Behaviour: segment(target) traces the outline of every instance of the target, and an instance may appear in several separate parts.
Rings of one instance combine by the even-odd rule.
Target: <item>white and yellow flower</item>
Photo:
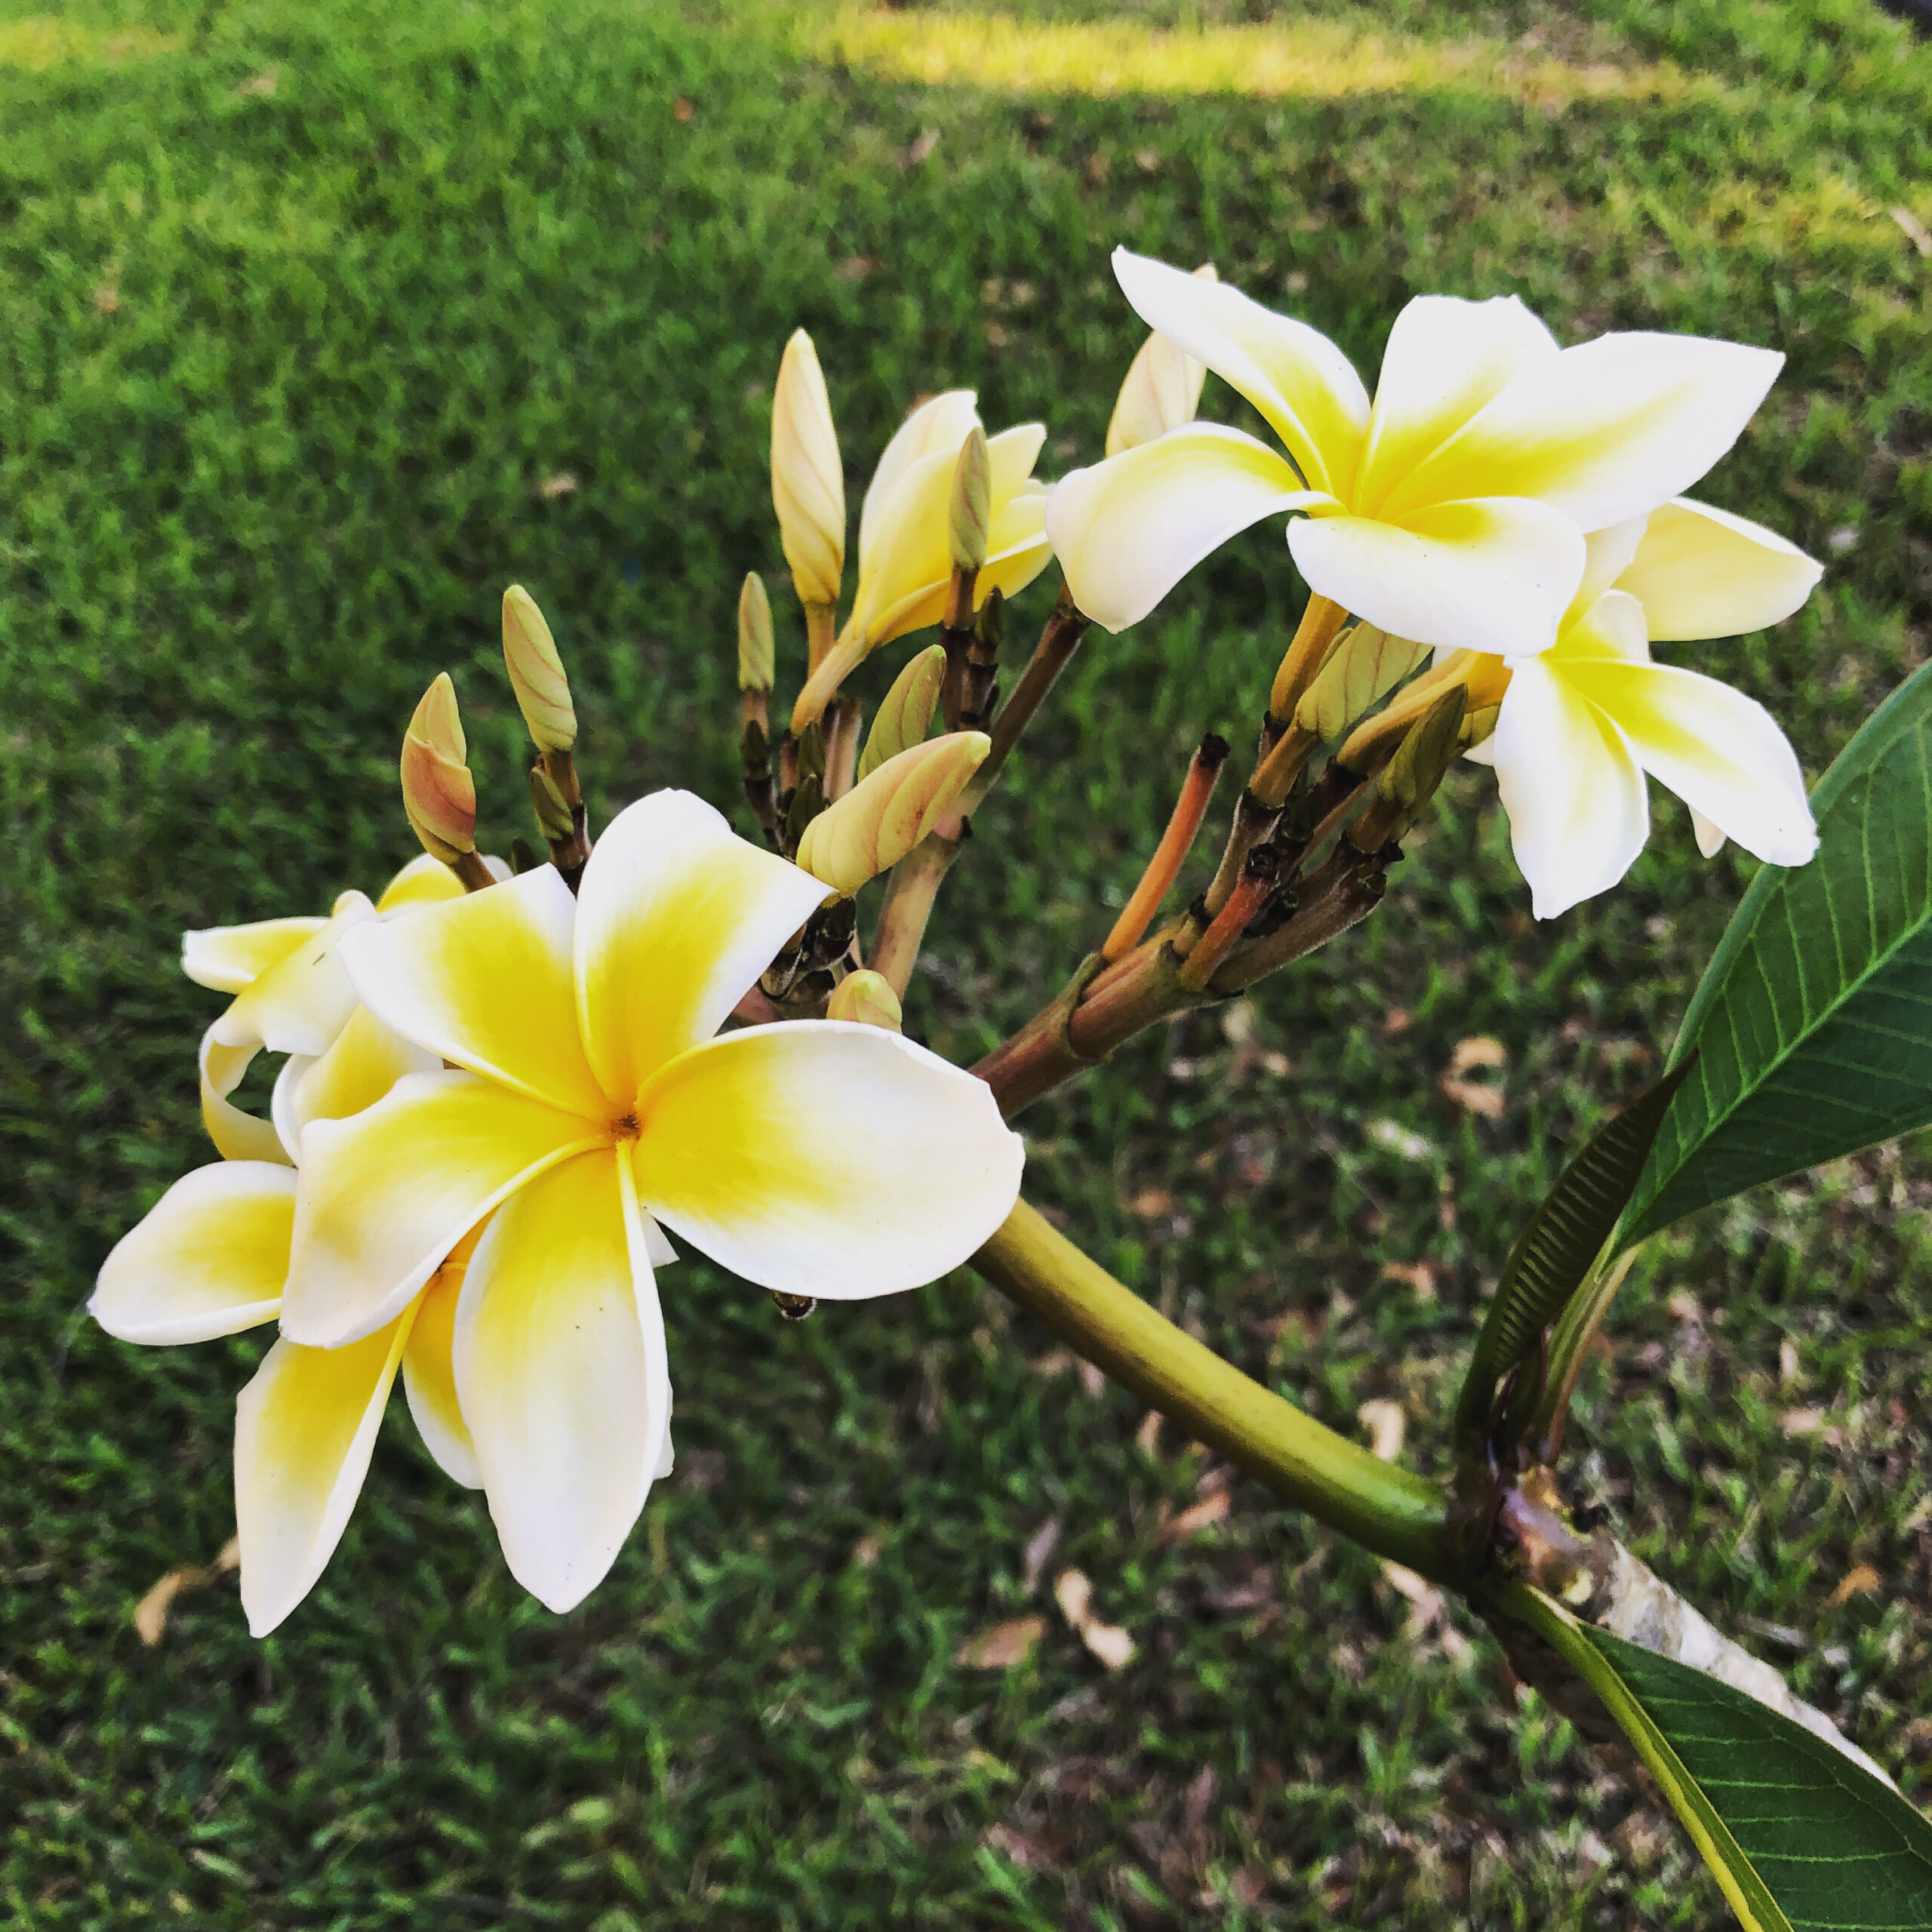
[[[749,1281],[818,1299],[860,1299],[914,1287],[966,1260],[996,1229],[1017,1198],[1023,1152],[983,1084],[881,1027],[829,1021],[752,1028],[712,1038],[745,991],[825,897],[818,880],[735,837],[717,812],[689,794],[661,792],[620,814],[593,851],[575,901],[553,870],[542,867],[490,891],[346,933],[340,950],[356,992],[381,1022],[457,1069],[411,1075],[365,1112],[306,1126],[283,1334],[303,1345],[374,1350],[463,1237],[488,1217],[454,1306],[452,1386],[510,1569],[552,1609],[574,1605],[605,1574],[641,1509],[666,1444],[671,1392],[653,1266],[660,1222]]]
[[[1518,863],[1531,887],[1534,915],[1548,918],[1617,883],[1644,846],[1649,831],[1646,774],[1690,807],[1700,849],[1711,857],[1728,837],[1767,863],[1799,865],[1810,858],[1818,842],[1798,760],[1783,733],[1759,703],[1710,677],[1651,660],[1649,643],[1739,635],[1783,620],[1803,605],[1822,567],[1773,532],[1724,512],[1680,499],[1640,519],[1592,536],[1585,578],[1550,651],[1472,666],[1474,679],[1491,683],[1500,667],[1507,677],[1494,735],[1469,754],[1494,766]]]
[[[1527,654],[1548,648],[1584,569],[1583,534],[1641,515],[1688,486],[1728,450],[1770,386],[1783,361],[1775,352],[1707,339],[1644,333],[1613,334],[1567,349],[1515,298],[1417,297],[1396,318],[1373,403],[1346,356],[1320,333],[1220,285],[1117,249],[1116,276],[1141,318],[1177,349],[1223,377],[1260,411],[1287,454],[1225,426],[1189,422],[1063,479],[1049,501],[1047,531],[1081,611],[1112,631],[1139,621],[1197,563],[1241,530],[1270,514],[1300,512],[1288,532],[1295,561],[1313,590],[1392,635],[1439,646]]]
[[[314,1586],[340,1540],[368,1470],[376,1433],[399,1364],[411,1413],[432,1454],[458,1482],[479,1487],[474,1456],[456,1402],[450,1363],[451,1321],[467,1254],[459,1246],[392,1323],[355,1347],[333,1352],[277,1340],[238,1398],[233,1460],[242,1601],[252,1635],[276,1628]],[[153,1346],[192,1343],[238,1333],[277,1318],[288,1273],[298,1176],[285,1159],[227,1158],[190,1172],[113,1248],[100,1269],[90,1311],[118,1339]],[[320,1057],[291,1064],[275,1091],[275,1124],[292,1149],[308,1121],[352,1113],[380,1099],[401,1075],[440,1063],[398,1039],[358,1008]],[[247,933],[266,951],[270,943],[260,928],[229,928],[226,939],[197,934],[202,961],[218,956],[237,971],[248,957]]]

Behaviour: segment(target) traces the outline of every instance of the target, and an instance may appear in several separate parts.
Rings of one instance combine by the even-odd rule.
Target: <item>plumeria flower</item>
[[[1051,494],[1046,528],[1080,609],[1111,631],[1140,620],[1194,565],[1239,531],[1270,514],[1301,512],[1288,531],[1292,555],[1312,590],[1392,635],[1439,646],[1527,654],[1548,648],[1583,572],[1583,534],[1641,515],[1688,486],[1730,448],[1782,366],[1777,353],[1724,342],[1649,333],[1613,334],[1567,349],[1515,298],[1417,297],[1395,320],[1374,403],[1343,352],[1313,328],[1268,309],[1234,289],[1116,249],[1113,266],[1128,298],[1152,329],[1228,382],[1259,411],[1287,454],[1220,424],[1189,423],[1064,478]]]
[[[356,992],[374,1016],[455,1069],[410,1075],[367,1112],[305,1127],[283,1334],[306,1346],[362,1348],[395,1322],[460,1241],[488,1217],[454,1308],[452,1368],[457,1401],[512,1573],[553,1610],[576,1604],[606,1574],[644,1503],[666,1443],[671,1390],[653,1267],[667,1226],[749,1281],[801,1297],[858,1300],[914,1287],[963,1262],[992,1235],[1016,1201],[1023,1154],[985,1084],[883,1028],[833,1021],[753,1027],[712,1037],[756,978],[826,896],[819,880],[734,836],[718,814],[688,793],[663,792],[620,813],[596,845],[574,900],[554,869],[540,867],[489,891],[346,933],[339,947]]]
[[[1592,536],[1585,579],[1550,651],[1472,665],[1472,684],[1507,675],[1494,735],[1469,754],[1494,766],[1518,863],[1532,888],[1534,915],[1548,918],[1617,883],[1644,846],[1649,829],[1645,775],[1656,778],[1691,808],[1700,849],[1711,857],[1728,837],[1767,863],[1805,863],[1818,843],[1798,760],[1785,736],[1761,705],[1715,679],[1651,660],[1651,641],[1700,639],[1742,634],[1781,620],[1802,605],[1822,572],[1820,565],[1773,532],[1720,510],[1680,499],[1640,519]]]
[[[378,1428],[399,1365],[411,1414],[434,1458],[460,1483],[480,1487],[475,1458],[455,1397],[451,1364],[451,1321],[468,1249],[460,1244],[392,1323],[352,1347],[331,1352],[278,1339],[238,1399],[233,1468],[242,1601],[251,1635],[263,1636],[283,1621],[313,1586],[340,1540],[367,1472]],[[115,1247],[102,1266],[89,1310],[118,1339],[151,1345],[187,1343],[233,1334],[276,1319],[284,1297],[296,1211],[297,1172],[285,1159],[227,1158],[190,1172]],[[325,1052],[277,1084],[274,1124],[292,1149],[309,1121],[351,1114],[381,1098],[402,1075],[440,1066],[440,1060],[390,1034],[358,1007]],[[220,941],[235,960],[242,941]]]
[[[355,1010],[355,995],[335,955],[334,942],[353,926],[415,905],[460,897],[464,889],[446,865],[425,854],[405,866],[374,903],[359,891],[339,896],[328,917],[291,917],[185,933],[181,964],[186,976],[199,985],[235,996],[204,1035],[198,1054],[204,1123],[218,1152],[229,1159],[289,1161],[295,1157],[270,1121],[245,1112],[228,1099],[262,1050],[299,1057],[306,1066],[327,1052]],[[498,877],[508,876],[502,860],[485,862]]]
[[[861,506],[854,601],[835,647],[800,697],[795,729],[815,716],[844,678],[878,646],[941,621],[952,579],[949,513],[954,472],[967,436],[981,425],[974,392],[958,389],[934,396],[912,412],[883,451]],[[1044,425],[1029,423],[988,438],[991,488],[986,560],[974,580],[976,607],[996,588],[1011,597],[1034,580],[1053,555],[1046,532],[1047,488],[1030,473],[1045,438]]]

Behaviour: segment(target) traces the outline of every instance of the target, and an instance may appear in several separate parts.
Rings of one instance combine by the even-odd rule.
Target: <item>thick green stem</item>
[[[1181,1330],[1111,1276],[1023,1200],[972,1263],[978,1272],[1088,1359],[1179,1427],[1317,1518],[1374,1552],[1438,1582],[1450,1580],[1448,1499],[1439,1488],[1340,1435],[1249,1377]]]

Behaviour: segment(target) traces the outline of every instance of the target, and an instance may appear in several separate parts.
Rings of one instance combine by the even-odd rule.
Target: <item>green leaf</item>
[[[1457,1429],[1470,1439],[1487,1423],[1496,1389],[1503,1375],[1527,1355],[1538,1334],[1559,1315],[1592,1269],[1639,1177],[1660,1124],[1690,1066],[1688,1062],[1665,1075],[1605,1123],[1564,1168],[1511,1251],[1473,1352],[1457,1407]]]
[[[1730,1685],[1580,1621],[1542,1592],[1516,1584],[1503,1592],[1501,1607],[1545,1638],[1586,1682],[1635,1747],[1718,1881],[1746,1932],[1896,1932],[1932,1927],[1932,1826],[1906,1800],[1821,1737]]]
[[[1821,838],[1817,856],[1802,868],[1764,867],[1746,894],[1694,998],[1672,1054],[1673,1066],[1698,1053],[1697,1071],[1667,1115],[1620,1238],[1626,1247],[1684,1215],[1736,1192],[1932,1123],[1932,664],[1921,667],[1872,715],[1820,782],[1811,798]]]

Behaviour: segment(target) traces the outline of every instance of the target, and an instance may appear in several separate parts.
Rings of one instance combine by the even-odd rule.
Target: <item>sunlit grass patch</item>
[[[186,44],[186,35],[162,33],[145,27],[107,29],[90,26],[55,15],[38,15],[0,23],[0,67],[38,72],[68,63],[111,66],[131,60],[149,59],[180,51]]]

